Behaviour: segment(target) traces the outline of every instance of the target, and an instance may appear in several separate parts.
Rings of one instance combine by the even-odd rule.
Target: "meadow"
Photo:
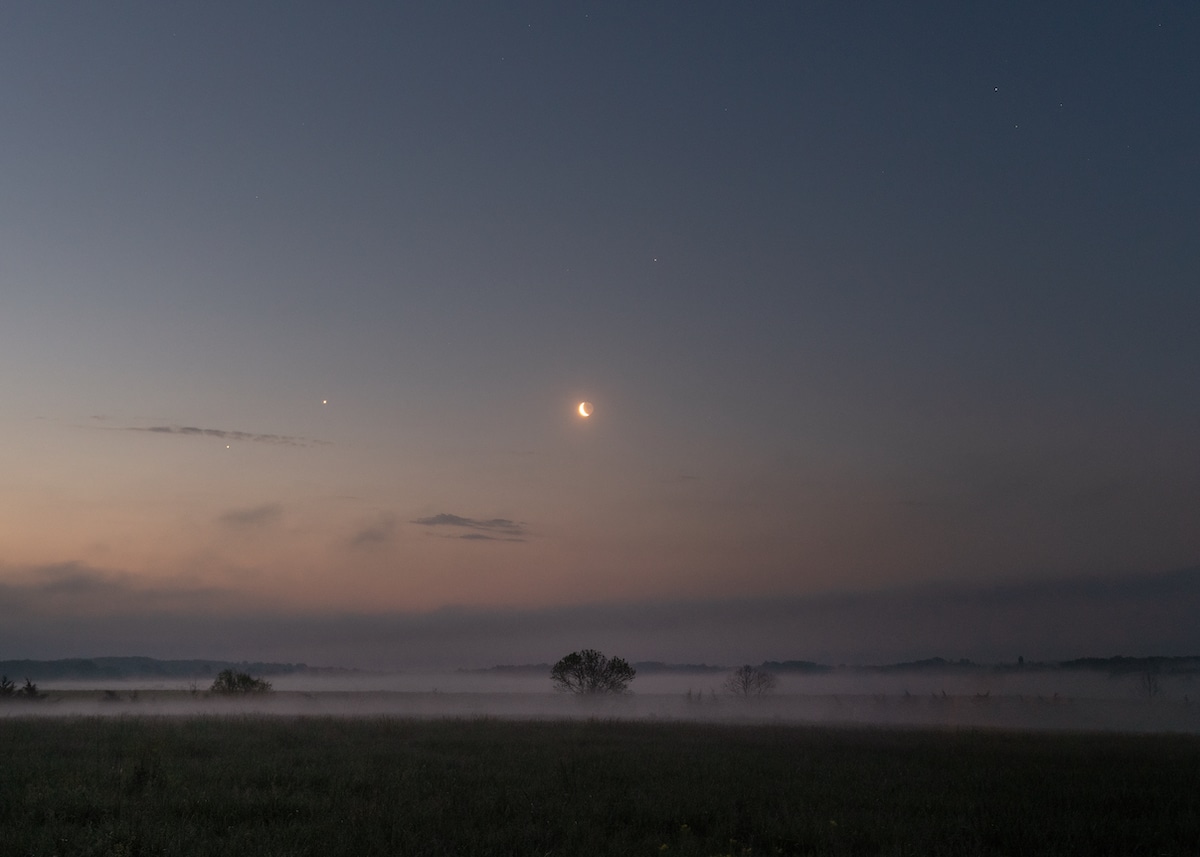
[[[0,853],[7,855],[137,855],[623,855],[749,855],[1196,854],[1200,847],[1200,739],[1197,735],[999,731],[978,729],[845,727],[594,719],[554,720],[253,715],[121,716],[7,717],[0,720]]]

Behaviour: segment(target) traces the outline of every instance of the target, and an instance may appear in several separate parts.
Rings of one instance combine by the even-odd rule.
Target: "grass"
[[[746,855],[1195,854],[1200,847],[1200,739],[1195,736],[918,731],[599,721],[550,722],[260,717],[145,717],[0,719],[0,853],[7,855],[254,855]]]

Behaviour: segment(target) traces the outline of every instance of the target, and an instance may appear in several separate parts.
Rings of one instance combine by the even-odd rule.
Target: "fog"
[[[40,684],[44,699],[0,704],[0,716],[345,716],[422,718],[605,719],[827,725],[1101,731],[1163,731],[1200,733],[1200,712],[1195,675],[1161,676],[1157,695],[1149,699],[1138,676],[1082,671],[955,671],[877,672],[848,669],[819,674],[781,674],[775,693],[759,698],[736,698],[722,691],[723,672],[654,672],[637,676],[626,695],[584,698],[554,692],[545,673],[516,671],[486,672],[343,673],[324,676],[287,675],[272,678],[274,693],[231,698],[206,694],[207,682],[124,681],[107,683],[58,681]]]
[[[1145,695],[1138,673],[1113,675],[1102,671],[1043,669],[1017,670],[881,670],[846,668],[814,673],[778,672],[775,697],[882,695],[891,696],[971,696],[984,693],[992,696],[1039,697],[1087,700],[1137,700]],[[542,671],[536,669],[381,672],[362,671],[302,672],[265,676],[276,692],[304,694],[349,693],[386,693],[401,694],[446,693],[486,696],[505,695],[536,696],[554,693],[547,668]],[[725,695],[722,687],[728,671],[716,667],[710,671],[684,670],[641,671],[630,685],[630,696]],[[212,681],[155,678],[101,679],[40,681],[42,691],[182,691],[204,691]],[[1200,677],[1195,674],[1159,675],[1159,698],[1196,700],[1200,690]]]

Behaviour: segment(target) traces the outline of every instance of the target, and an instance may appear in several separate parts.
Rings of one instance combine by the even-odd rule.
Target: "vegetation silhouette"
[[[551,669],[551,680],[556,690],[586,695],[603,694],[620,694],[626,692],[628,685],[636,676],[636,669],[623,659],[618,657],[609,658],[593,648],[574,652],[559,660]]]
[[[25,684],[19,688],[7,675],[1,675],[0,680],[0,699],[39,700],[45,698],[45,694],[40,692],[37,685],[28,678],[25,679]]]
[[[768,694],[774,690],[777,684],[776,676],[763,669],[749,665],[745,665],[732,671],[726,678],[723,685],[726,692],[736,696],[747,697],[758,697]]]
[[[1160,681],[1161,666],[1155,662],[1148,661],[1143,668],[1139,675],[1139,686],[1144,696],[1148,699],[1153,699],[1161,695],[1162,691]]]
[[[220,672],[210,688],[210,692],[223,695],[258,693],[265,693],[271,691],[272,687],[271,683],[263,679],[251,677],[249,674],[228,669]]]

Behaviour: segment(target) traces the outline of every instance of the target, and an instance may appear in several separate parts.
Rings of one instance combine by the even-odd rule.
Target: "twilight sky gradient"
[[[543,661],[590,644],[639,660],[1010,658],[1200,652],[1200,91],[1200,6],[1174,3],[365,3],[120,2],[101,4],[11,3],[0,10],[0,645],[4,657],[139,654],[392,666]]]

